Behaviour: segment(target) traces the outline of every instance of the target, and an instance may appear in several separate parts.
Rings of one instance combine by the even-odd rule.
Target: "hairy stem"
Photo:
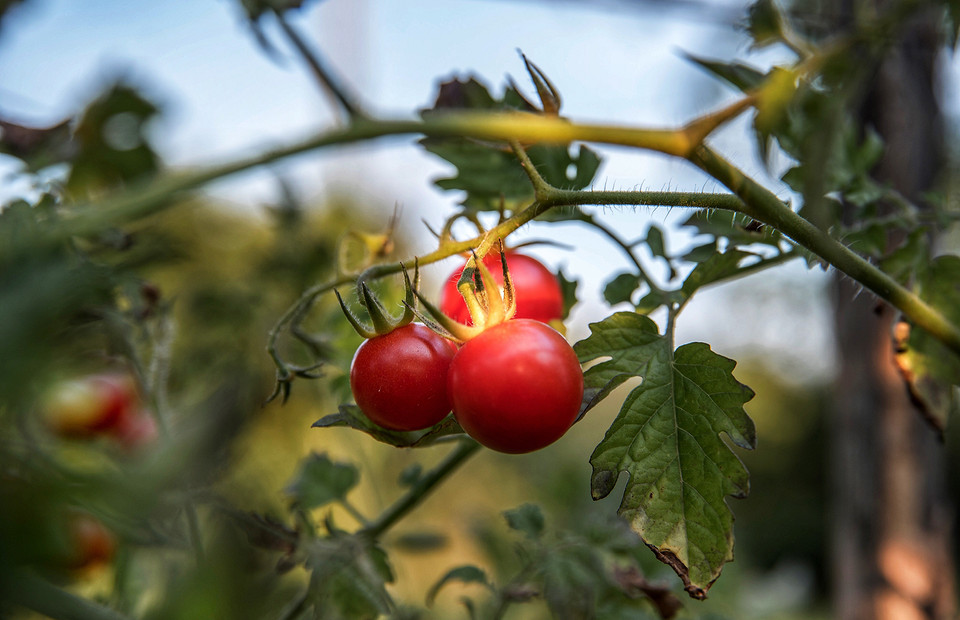
[[[772,193],[745,175],[707,146],[701,144],[691,156],[691,160],[742,198],[747,208],[745,212],[753,218],[778,230],[801,246],[813,252],[835,268],[857,281],[901,311],[916,325],[929,332],[956,352],[960,354],[960,328],[952,323],[941,313],[888,275],[793,211]]]
[[[215,180],[285,158],[332,145],[345,144],[394,135],[417,134],[433,137],[470,137],[484,140],[557,143],[564,144],[575,141],[594,142],[642,148],[688,159],[732,190],[739,198],[711,199],[679,206],[733,208],[781,231],[800,245],[812,251],[898,308],[912,321],[960,354],[960,330],[935,309],[868,262],[792,211],[768,190],[747,177],[704,144],[694,145],[685,130],[648,129],[596,124],[576,124],[563,119],[522,113],[458,112],[434,113],[426,120],[373,120],[359,118],[349,125],[263,154],[188,174],[166,177],[103,201],[95,208],[86,209],[79,205],[49,229],[50,241],[62,241],[76,235],[87,235],[130,219],[144,216],[162,209],[185,192]],[[508,233],[547,209],[562,204],[642,204],[639,194],[629,203],[627,197],[599,192],[585,192],[578,197],[553,189],[548,199],[537,201],[487,234]],[[490,236],[480,242],[492,244],[496,237]],[[395,273],[400,267],[393,264],[386,273]],[[601,196],[610,201],[601,203]]]

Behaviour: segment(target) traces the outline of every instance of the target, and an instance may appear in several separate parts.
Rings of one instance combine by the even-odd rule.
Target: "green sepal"
[[[417,297],[416,290],[419,286],[420,279],[418,261],[415,260],[415,269],[414,278],[412,283],[406,270],[401,262],[401,267],[405,288],[404,311],[400,318],[395,320],[389,314],[384,306],[369,288],[366,282],[361,281],[358,286],[358,295],[361,302],[367,310],[373,324],[372,328],[368,327],[354,314],[348,308],[338,290],[334,290],[336,296],[345,315],[358,334],[367,339],[386,334],[413,321],[417,314],[415,306]]]
[[[366,339],[374,338],[378,335],[376,331],[363,324],[353,313],[347,306],[338,290],[334,289],[334,292],[337,299],[345,316],[357,333]]]
[[[558,116],[561,105],[561,98],[558,91],[542,71],[521,52],[519,52],[525,64],[525,67],[535,86],[542,105],[542,111],[545,115],[552,116]]]

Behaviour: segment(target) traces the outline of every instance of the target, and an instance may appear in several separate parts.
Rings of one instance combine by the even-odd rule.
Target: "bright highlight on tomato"
[[[154,442],[158,436],[158,428],[153,414],[144,407],[133,377],[121,372],[106,372],[84,376],[64,382],[55,387],[44,403],[45,422],[52,432],[60,436],[75,439],[93,439],[105,436],[112,437],[124,449],[134,451]]]
[[[583,395],[583,376],[578,359],[572,348],[558,332],[544,323],[529,319],[514,319],[491,327],[462,345],[450,366],[447,384],[455,417],[469,435],[487,448],[508,453],[526,453],[545,447],[560,438],[576,420]]]
[[[357,405],[371,421],[387,429],[405,431],[425,429],[444,419],[451,409],[446,389],[448,369],[456,351],[455,345],[423,325],[412,323],[362,342],[355,355],[350,369],[350,384]]]
[[[556,276],[540,262],[529,256],[509,250],[505,253],[509,272],[514,288],[517,309],[514,318],[529,318],[546,323],[553,320],[562,318],[564,305],[562,291]],[[456,287],[463,270],[462,266],[445,282],[441,294],[440,308],[443,313],[461,323],[472,324],[464,299]],[[498,284],[502,287],[504,281],[499,252],[490,252],[482,259]]]
[[[58,385],[45,403],[46,420],[51,429],[59,435],[71,437],[87,437],[113,429],[127,417],[138,401],[135,387],[131,378],[123,374],[104,373],[71,380]]]

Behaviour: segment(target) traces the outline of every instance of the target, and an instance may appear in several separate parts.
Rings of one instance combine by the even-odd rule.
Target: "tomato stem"
[[[426,497],[436,486],[450,475],[465,461],[480,448],[479,444],[471,439],[466,438],[459,441],[456,448],[439,464],[419,478],[416,482],[403,496],[390,506],[375,520],[367,526],[361,529],[359,533],[372,539],[377,538],[422,502]]]

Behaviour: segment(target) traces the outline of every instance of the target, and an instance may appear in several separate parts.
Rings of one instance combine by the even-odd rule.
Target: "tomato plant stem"
[[[55,620],[128,620],[127,616],[62,589],[36,576],[24,571],[19,571],[6,576],[10,579],[4,584],[4,594],[14,603]]]
[[[688,131],[697,121],[677,130],[574,123],[562,118],[519,113],[453,111],[434,114],[423,120],[380,120],[357,118],[348,126],[331,130],[302,141],[247,158],[187,174],[170,175],[104,200],[94,209],[79,205],[49,230],[49,242],[95,233],[106,227],[159,211],[187,192],[218,179],[321,148],[405,134],[417,134],[433,137],[469,137],[483,140],[556,143],[561,144],[579,141],[643,148],[690,160],[729,188],[737,197],[716,194],[692,196],[687,202],[672,202],[671,206],[733,209],[775,228],[900,309],[911,320],[960,354],[960,329],[923,300],[784,205],[774,194],[748,177],[701,142],[691,143],[702,134]],[[566,204],[658,204],[656,193],[632,192],[569,192],[554,188],[544,197],[487,232],[480,241],[488,246],[551,207]],[[451,243],[421,258],[422,265],[470,248],[474,241]],[[397,272],[401,267],[392,263],[369,273],[370,278]],[[742,108],[735,106],[720,114],[721,118]]]
[[[373,539],[377,538],[423,501],[430,491],[452,473],[467,459],[479,449],[480,445],[471,439],[462,439],[457,446],[442,462],[419,478],[403,496],[390,506],[375,520],[367,526],[361,529],[360,533]]]
[[[753,218],[778,230],[801,246],[809,250],[837,269],[858,282],[901,311],[916,325],[929,332],[955,352],[960,353],[960,328],[952,323],[941,313],[888,275],[792,210],[771,192],[748,177],[707,146],[700,145],[690,160],[742,198],[747,208],[745,212]]]

